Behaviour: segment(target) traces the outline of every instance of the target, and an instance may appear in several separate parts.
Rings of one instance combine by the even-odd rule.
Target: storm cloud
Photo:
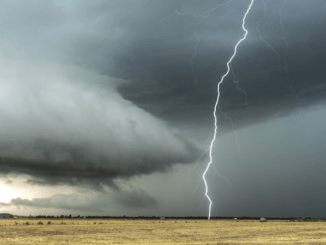
[[[213,11],[210,16],[201,20],[191,14],[175,14],[172,6],[166,7],[151,27],[146,27],[154,32],[140,37],[115,56],[117,60],[112,75],[131,80],[118,88],[123,97],[135,103],[151,113],[172,123],[178,121],[204,125],[211,124],[211,111],[216,98],[216,84],[227,70],[226,63],[232,54],[234,46],[244,33],[241,27],[242,17],[246,9],[246,2],[233,1]],[[237,128],[292,114],[310,106],[325,102],[325,84],[326,74],[323,68],[326,62],[324,44],[326,40],[325,28],[317,23],[322,22],[322,13],[320,9],[325,4],[321,1],[301,1],[298,6],[289,1],[266,2],[266,16],[263,2],[256,1],[246,21],[246,27],[249,33],[247,39],[239,46],[236,58],[232,63],[233,73],[229,75],[221,86],[220,109],[235,121]],[[178,9],[179,13],[192,12],[199,15],[208,9],[217,6],[218,2],[208,1],[200,7],[206,7],[201,13],[196,4],[190,4]],[[229,120],[221,114],[219,118],[219,132],[231,129]],[[306,23],[315,23],[315,29]],[[127,32],[124,39],[131,38]],[[283,39],[282,27],[284,31]]]
[[[112,205],[115,214],[122,214],[147,207],[157,214],[206,214],[206,207],[197,212],[204,188],[201,176],[208,159],[204,157],[194,165],[201,153],[206,149],[213,126],[213,109],[217,94],[217,84],[227,69],[226,64],[234,50],[234,46],[244,34],[241,27],[242,19],[250,1],[226,0],[190,0],[90,1],[58,0],[12,1],[2,0],[0,6],[0,177],[9,181],[12,187],[19,178],[26,180],[28,186],[43,186],[52,190],[57,187],[82,188],[96,192],[85,194],[90,199],[79,210],[105,212],[105,206]],[[292,0],[268,1],[256,0],[246,19],[247,37],[239,46],[232,64],[232,70],[221,86],[221,95],[217,114],[218,136],[212,152],[217,171],[226,178],[214,179],[215,173],[209,173],[210,194],[215,203],[220,203],[222,213],[232,216],[235,206],[239,215],[245,215],[253,201],[259,206],[259,196],[270,190],[274,199],[285,200],[287,193],[278,193],[277,188],[287,188],[295,200],[299,194],[305,196],[312,189],[321,194],[321,182],[313,181],[316,173],[323,173],[324,146],[326,82],[325,56],[326,30],[325,1]],[[46,207],[73,210],[83,195],[78,194],[62,195],[61,201],[56,201],[51,197],[15,198],[10,202],[1,204],[2,208],[21,207]],[[302,177],[294,178],[292,168],[297,176],[307,175],[308,188],[301,192],[296,191]],[[287,214],[294,202],[290,201],[282,212],[270,212],[273,215]],[[273,176],[268,178],[255,178],[252,173],[267,175],[272,169]],[[307,204],[307,216],[312,207],[322,211],[321,206]],[[282,176],[282,185],[276,185],[274,176]],[[307,173],[310,158],[315,160],[311,172]],[[265,203],[270,202],[270,197],[266,194]],[[245,198],[245,205],[237,206]],[[255,216],[255,207],[249,212]],[[272,205],[265,210],[273,210]],[[127,182],[131,189],[125,188]],[[260,214],[265,215],[263,207]],[[249,200],[248,195],[255,197]]]
[[[173,132],[162,122],[124,99],[112,89],[102,93],[97,89],[90,88],[84,83],[75,79],[73,84],[68,82],[60,70],[52,67],[47,67],[42,70],[30,66],[20,75],[20,70],[16,73],[17,79],[4,71],[11,69],[3,63],[2,71],[1,123],[1,160],[0,169],[2,175],[11,174],[23,174],[32,176],[35,182],[46,184],[75,184],[80,182],[97,180],[102,183],[112,184],[112,180],[118,177],[125,178],[141,174],[147,174],[157,171],[167,171],[172,164],[179,163],[186,163],[194,161],[196,154],[196,147]],[[103,78],[90,74],[84,74],[84,78],[99,80]],[[104,175],[108,176],[105,180],[99,177]]]
[[[51,37],[57,37],[56,43],[65,41],[68,46],[70,40],[67,35],[74,41],[75,34],[64,29],[73,20],[62,18],[66,13],[50,1],[40,2],[25,2],[21,5],[4,1],[1,5],[6,12],[1,18],[14,18],[13,22],[7,21],[10,25],[1,24],[3,29],[2,44],[5,48],[2,52],[0,84],[1,92],[0,103],[1,118],[0,133],[1,137],[0,170],[2,176],[26,175],[31,177],[29,182],[39,184],[67,184],[71,185],[80,184],[98,188],[103,184],[115,187],[113,180],[117,178],[125,178],[160,171],[168,171],[173,164],[194,162],[198,151],[194,144],[184,139],[162,121],[130,102],[122,98],[116,89],[118,83],[124,83],[124,80],[101,74],[91,69],[79,66],[66,59],[64,44],[58,49],[57,56],[51,51],[55,46]],[[61,36],[55,32],[62,28]],[[108,178],[98,178],[105,175]],[[86,28],[83,32],[91,29]]]

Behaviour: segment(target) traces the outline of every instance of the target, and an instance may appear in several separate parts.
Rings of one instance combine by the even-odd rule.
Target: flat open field
[[[24,245],[31,244],[35,245],[62,244],[188,244],[289,244],[326,244],[326,222],[305,222],[273,221],[262,223],[258,221],[214,220],[116,220],[56,219],[52,220],[48,219],[41,219],[43,226],[37,223],[41,220],[31,219],[0,219],[0,244],[7,244]],[[50,220],[52,224],[47,224]],[[26,226],[26,221],[30,224]]]

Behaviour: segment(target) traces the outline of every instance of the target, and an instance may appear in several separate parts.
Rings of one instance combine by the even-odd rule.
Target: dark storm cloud
[[[170,122],[187,122],[194,125],[212,126],[212,110],[216,97],[216,85],[226,70],[226,63],[233,51],[234,45],[244,34],[241,28],[241,20],[250,1],[221,1],[93,1],[67,2],[65,7],[56,6],[50,1],[19,4],[3,4],[5,12],[3,23],[10,22],[9,26],[2,25],[3,43],[12,50],[12,41],[34,55],[62,61],[128,80],[128,82],[117,82],[118,90],[121,95],[152,114]],[[286,75],[284,58],[286,47],[281,28],[279,11],[285,1],[265,1],[268,15],[263,19],[265,12],[263,2],[256,0],[246,20],[246,27],[249,32],[247,39],[239,46],[237,55],[232,63],[239,88],[247,92],[248,104],[243,92],[236,88],[232,74],[227,77],[221,87],[220,108],[233,119],[238,127],[297,112],[299,107],[309,106],[323,101],[325,97],[325,72],[323,68],[326,61],[324,44],[326,40],[325,21],[322,17],[323,1],[286,1],[282,11],[283,26],[289,46],[287,57],[289,82]],[[193,60],[193,73],[190,66],[197,41],[194,30],[200,18],[189,14],[180,15],[174,14],[176,10],[180,13],[191,12],[198,16],[206,11],[226,2],[207,17],[201,20],[196,32],[201,41],[197,47],[197,54]],[[280,66],[276,54],[262,42],[257,31],[257,23],[261,20],[260,28],[263,39],[280,54]],[[228,119],[221,115],[218,124],[226,129],[231,129]],[[38,17],[30,18],[29,12]],[[22,56],[21,52],[15,55]],[[91,81],[94,85],[99,83]]]
[[[125,149],[116,147],[112,149],[108,146],[106,153],[97,151],[94,147],[94,142],[90,142],[86,144],[77,144],[57,142],[37,141],[27,146],[22,146],[18,151],[29,151],[29,153],[38,152],[39,157],[29,159],[27,155],[17,156],[13,155],[5,157],[0,156],[0,170],[2,176],[28,175],[32,177],[27,181],[34,184],[47,185],[56,185],[60,184],[77,185],[82,185],[101,190],[103,185],[108,185],[119,189],[114,180],[118,178],[122,178],[127,179],[134,176],[156,172],[167,172],[175,163],[183,163],[192,162],[196,155],[197,150],[195,146],[180,139],[181,144],[185,143],[187,154],[183,156],[177,152],[167,151],[165,154],[162,149],[158,150],[156,156],[153,147],[151,153],[145,153],[138,147],[138,151],[132,152]],[[1,147],[4,152],[17,150],[12,144],[8,144]],[[163,147],[163,144],[156,147]],[[67,159],[57,159],[62,157]]]
[[[202,20],[196,32],[201,41],[197,48],[197,54],[193,61],[193,74],[190,65],[197,40],[193,32],[199,19],[190,14],[181,16],[177,14],[171,15],[175,10],[175,6],[166,6],[155,19],[151,19],[152,26],[148,22],[141,22],[139,32],[143,34],[133,41],[128,31],[121,40],[131,40],[129,46],[115,53],[115,65],[109,74],[131,80],[119,87],[119,92],[126,98],[155,115],[171,122],[180,121],[190,121],[195,124],[211,124],[211,113],[216,97],[216,85],[226,70],[226,64],[232,53],[235,44],[244,34],[241,28],[241,20],[250,1],[233,1],[212,12],[210,17]],[[279,10],[284,1],[266,1],[267,15],[260,24],[260,29],[263,39],[280,54],[280,64],[278,64],[278,56],[261,40],[257,31],[257,23],[264,17],[264,8],[261,1],[255,1],[252,9],[247,18],[246,26],[249,32],[247,39],[239,46],[237,55],[232,63],[236,79],[231,73],[225,80],[221,87],[221,96],[220,107],[240,126],[246,125],[296,112],[301,108],[324,101],[326,88],[324,67],[326,63],[324,43],[326,42],[325,22],[322,18],[321,8],[325,4],[321,1],[299,1],[286,1],[282,13],[283,25],[286,40],[290,44],[285,61],[286,44],[281,30]],[[198,10],[189,2],[182,2],[178,9],[180,13],[191,11],[198,15]],[[230,128],[228,119],[219,115],[219,124]],[[217,5],[217,1],[205,1],[202,5],[208,9]],[[245,94],[237,88],[233,80],[239,81],[238,86],[247,93],[248,103]],[[288,62],[289,80],[285,68]]]
[[[40,184],[71,184],[69,185],[84,184],[98,188],[102,184],[114,186],[113,180],[117,178],[127,178],[138,175],[166,171],[175,163],[188,163],[194,161],[198,151],[196,147],[170,130],[165,124],[131,103],[124,100],[112,90],[107,90],[104,94],[97,89],[74,85],[68,82],[61,82],[66,76],[47,76],[31,65],[26,72],[24,82],[30,82],[24,85],[18,80],[8,74],[3,73],[2,93],[0,109],[1,113],[0,169],[1,175],[15,175],[20,174],[32,176],[30,182]],[[53,84],[46,80],[39,79],[39,77],[57,80]],[[52,67],[46,67],[54,73],[61,71]],[[88,74],[88,78],[101,79],[95,75]],[[9,65],[3,64],[3,68]]]

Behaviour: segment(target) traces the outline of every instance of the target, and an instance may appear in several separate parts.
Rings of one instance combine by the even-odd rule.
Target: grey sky
[[[201,176],[208,159],[207,154],[195,165],[201,153],[207,149],[213,128],[213,108],[216,98],[216,85],[226,71],[226,63],[232,54],[234,46],[244,34],[240,24],[250,0],[182,1],[143,1],[67,1],[0,1],[0,117],[0,173],[5,189],[46,188],[51,195],[39,193],[34,196],[17,195],[8,201],[0,201],[1,210],[11,212],[38,212],[57,213],[74,211],[86,214],[115,215],[207,215],[207,201],[203,199],[204,187]],[[325,173],[325,139],[326,57],[325,53],[326,33],[325,1],[292,0],[280,1],[256,0],[246,20],[247,38],[238,48],[238,52],[232,63],[233,73],[227,77],[221,87],[220,109],[229,117],[218,111],[218,138],[214,148],[214,165],[220,176],[213,171],[207,176],[211,187],[209,192],[214,202],[212,215],[289,216],[326,215],[322,209],[324,183],[320,173]],[[219,6],[215,10],[201,19],[200,14]],[[312,201],[301,201],[295,206],[299,197]],[[59,192],[64,186],[70,194]]]

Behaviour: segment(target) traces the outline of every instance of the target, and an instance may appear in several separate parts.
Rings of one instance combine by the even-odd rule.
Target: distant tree
[[[68,217],[71,218],[72,218],[72,217],[71,213]]]

